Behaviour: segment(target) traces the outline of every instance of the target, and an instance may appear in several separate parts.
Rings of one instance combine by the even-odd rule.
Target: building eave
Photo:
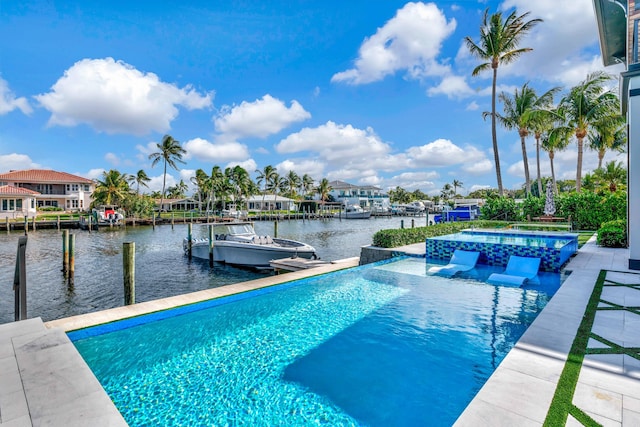
[[[604,65],[608,66],[626,62],[626,56],[627,48],[626,44],[627,22],[627,12],[626,8],[627,2],[622,2],[618,0],[593,0],[594,9],[598,28],[600,46]]]

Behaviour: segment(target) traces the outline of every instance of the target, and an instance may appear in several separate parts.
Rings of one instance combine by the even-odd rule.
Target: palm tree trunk
[[[582,169],[583,147],[583,138],[579,138],[577,139],[578,147],[577,165],[576,178],[576,190],[577,192],[581,192],[581,181]]]
[[[159,211],[162,211],[164,199],[165,192],[166,178],[166,171],[167,163],[165,158],[164,165],[163,184],[162,192],[161,197],[161,201],[159,209]]]
[[[543,195],[543,192],[541,180],[540,156],[540,155],[540,135],[536,136],[536,150],[537,172],[537,177],[538,195],[539,197]]]
[[[602,166],[603,159],[605,154],[605,150],[603,149],[602,149],[598,151],[598,168],[599,170]]]
[[[554,191],[554,194],[558,195],[558,190],[555,177],[554,162],[553,163],[554,157],[554,151],[550,149],[549,154],[550,163],[552,178],[552,183]]]
[[[529,196],[531,193],[531,186],[529,168],[528,163],[528,159],[526,150],[526,146],[525,137],[521,135],[521,143],[523,159],[524,164],[525,182],[526,192],[526,196]]]
[[[496,170],[496,175],[499,195],[503,197],[503,189],[502,180],[499,157],[498,148],[496,128],[496,93],[497,71],[497,65],[493,70],[492,93],[492,138],[494,155],[494,159]]]

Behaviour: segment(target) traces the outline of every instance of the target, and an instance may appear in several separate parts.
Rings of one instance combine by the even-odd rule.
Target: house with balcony
[[[624,65],[624,70],[619,76],[621,113],[627,117],[628,190],[628,210],[627,215],[629,258],[629,269],[640,270],[640,191],[635,187],[640,187],[640,168],[635,166],[640,164],[640,7],[640,3],[633,0],[626,1],[618,0],[593,0],[596,19],[598,26],[600,46],[605,67],[620,64]]]
[[[332,190],[329,194],[337,201],[343,204],[352,205],[358,204],[362,207],[369,210],[375,210],[384,211],[391,207],[389,196],[378,187],[368,185],[360,186],[337,180],[329,182]]]
[[[27,216],[35,213],[37,209],[48,207],[56,207],[66,211],[81,211],[89,208],[95,185],[92,180],[64,172],[50,170],[30,169],[28,170],[14,170],[0,174],[0,213],[4,216],[10,215],[17,216]]]

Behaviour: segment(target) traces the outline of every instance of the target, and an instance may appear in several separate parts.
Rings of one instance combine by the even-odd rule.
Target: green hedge
[[[441,223],[426,227],[421,227],[401,229],[393,229],[381,230],[375,233],[373,237],[373,246],[385,248],[393,248],[406,245],[424,242],[427,238],[454,233],[473,227],[478,228],[502,228],[507,226],[510,222],[500,221],[486,221],[480,220],[478,221]]]
[[[579,193],[571,193],[559,197],[556,202],[556,206],[558,210],[559,216],[567,217],[571,216],[573,223],[575,229],[588,230],[598,230],[603,223],[615,220],[626,220],[627,200],[626,193],[622,192],[610,193],[603,196],[588,191],[584,191]]]
[[[625,220],[616,220],[603,223],[601,228],[598,230],[597,241],[598,245],[606,247],[619,248],[627,247],[627,225]]]

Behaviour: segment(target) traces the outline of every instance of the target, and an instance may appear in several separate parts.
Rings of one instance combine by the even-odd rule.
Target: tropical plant
[[[525,113],[525,120],[533,132],[536,143],[536,158],[538,195],[543,195],[543,185],[541,177],[540,156],[540,151],[542,147],[542,138],[547,135],[554,128],[554,124],[557,119],[557,115],[551,105],[543,105],[540,103]],[[548,102],[551,104],[553,101],[551,96]],[[552,90],[555,95],[555,90],[559,90],[559,88],[554,88]]]
[[[606,247],[622,248],[627,247],[628,240],[627,237],[627,225],[626,220],[614,220],[603,223],[597,233],[597,244]]]
[[[565,150],[569,143],[566,130],[562,133],[562,128],[554,128],[550,133],[543,135],[541,142],[541,148],[547,152],[549,157],[554,193],[557,195],[559,191],[556,179],[554,163],[555,152]]]
[[[151,181],[151,179],[149,178],[144,170],[140,169],[133,177],[134,182],[137,184],[136,193],[138,196],[140,192],[140,186],[148,187],[147,183]]]
[[[97,180],[95,189],[93,193],[93,201],[94,205],[121,205],[129,193],[130,189],[126,174],[124,174],[114,169],[102,173],[102,178]]]
[[[316,192],[320,197],[321,203],[324,204],[329,198],[329,194],[332,190],[332,188],[327,178],[323,178],[318,185],[315,190]]]
[[[260,187],[262,184],[262,206],[264,206],[265,197],[268,190],[272,185],[274,177],[278,175],[276,168],[271,165],[267,165],[261,170],[256,170],[257,175],[256,179],[257,185]]]
[[[492,197],[487,199],[485,205],[481,207],[481,211],[482,219],[487,220],[519,221],[521,217],[520,211],[513,198],[502,196],[497,197]]]
[[[463,188],[463,186],[464,184],[460,181],[456,179],[454,179],[452,183],[454,194],[455,195],[459,194],[457,192],[458,187],[459,188]]]
[[[620,152],[624,152],[626,148],[627,140],[624,116],[616,114],[593,124],[592,127],[593,132],[589,134],[589,147],[597,152],[598,158],[598,169],[602,168],[602,163],[607,150],[614,150]]]
[[[542,96],[537,96],[534,89],[525,83],[520,90],[516,89],[513,96],[503,91],[498,97],[503,103],[504,115],[497,114],[498,121],[507,129],[510,130],[516,129],[520,137],[525,179],[526,195],[531,195],[531,184],[526,144],[526,138],[534,128],[536,116],[532,116],[532,111],[549,107],[552,103],[554,95],[560,88],[554,88],[546,92]],[[538,161],[538,181],[539,179],[539,159]],[[490,114],[485,111],[484,115]]]
[[[619,101],[617,95],[609,90],[605,90],[605,84],[611,80],[611,76],[601,71],[597,71],[588,75],[586,79],[572,89],[561,99],[557,110],[564,123],[555,131],[566,134],[570,132],[576,137],[578,149],[576,176],[576,191],[580,193],[581,187],[584,139],[595,124],[617,119]]]
[[[301,189],[303,196],[307,196],[313,189],[314,184],[314,180],[310,175],[306,174],[304,174],[301,181]]]
[[[286,193],[287,197],[294,199],[297,197],[297,189],[301,187],[302,180],[296,172],[291,169],[284,178],[284,183],[285,189],[284,193]]]
[[[242,167],[238,165],[232,168],[230,167],[226,168],[224,174],[230,185],[233,196],[233,199],[236,204],[238,209],[241,205],[242,201],[244,200],[244,196],[248,196],[253,188],[253,183],[247,171]]]
[[[388,191],[389,198],[391,203],[399,203],[403,204],[411,202],[411,193],[399,186],[395,188]]]
[[[206,203],[207,210],[209,210],[209,205],[208,201],[211,190],[211,180],[205,171],[201,169],[197,169],[194,176],[190,178],[191,183],[195,186],[195,197],[197,198],[199,205],[199,210],[202,210],[202,204]]]
[[[500,64],[510,64],[524,53],[533,50],[529,48],[522,48],[518,47],[521,40],[533,27],[543,21],[539,19],[526,20],[530,12],[518,15],[515,9],[505,20],[501,12],[496,12],[490,16],[486,8],[480,30],[480,38],[479,43],[474,42],[469,36],[465,37],[466,45],[472,55],[484,62],[479,65],[473,70],[472,75],[477,76],[480,72],[491,69],[493,73],[492,80],[492,106],[491,111],[492,133],[492,139],[497,182],[499,195],[502,196],[504,192],[501,175],[496,128],[496,100],[497,70]]]
[[[445,183],[442,189],[440,194],[442,199],[446,200],[450,199],[453,193],[453,188],[450,183]]]
[[[218,197],[227,197],[230,189],[230,185],[227,180],[225,175],[220,167],[216,165],[212,169],[210,177],[210,194],[209,198],[212,205],[207,207],[207,210],[211,210],[215,209],[216,202]]]
[[[164,165],[162,195],[160,205],[161,209],[164,202],[166,183],[167,164],[175,170],[179,170],[175,162],[186,163],[182,160],[182,156],[187,153],[182,147],[179,141],[175,140],[171,135],[165,135],[163,138],[161,143],[156,144],[158,151],[150,154],[148,158],[152,160],[152,167],[153,167],[162,160]]]
[[[610,161],[602,168],[596,169],[593,174],[595,179],[608,189],[612,193],[616,192],[620,186],[626,185],[627,179],[627,171],[621,162]]]

